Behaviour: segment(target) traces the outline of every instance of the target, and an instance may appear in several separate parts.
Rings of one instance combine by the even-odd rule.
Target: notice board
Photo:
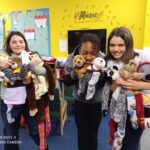
[[[11,13],[12,25],[12,30],[17,31],[21,31],[25,36],[27,40],[29,48],[32,51],[38,51],[41,56],[50,56],[50,30],[49,13],[49,9],[45,8],[44,9],[26,10],[20,11],[16,11]]]

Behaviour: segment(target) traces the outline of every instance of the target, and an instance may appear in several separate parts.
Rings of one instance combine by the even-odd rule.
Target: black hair
[[[98,36],[92,33],[84,33],[81,37],[79,43],[80,47],[82,44],[82,43],[89,42],[91,42],[93,46],[93,49],[98,51],[95,53],[99,53],[100,47],[100,41],[98,37],[96,37]]]

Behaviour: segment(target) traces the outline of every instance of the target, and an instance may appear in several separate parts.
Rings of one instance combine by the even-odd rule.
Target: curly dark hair
[[[85,33],[81,36],[79,44],[80,46],[84,43],[87,42],[91,42],[93,46],[93,49],[96,50],[97,55],[98,54],[100,50],[100,41],[98,37],[96,37],[98,36],[92,33]]]

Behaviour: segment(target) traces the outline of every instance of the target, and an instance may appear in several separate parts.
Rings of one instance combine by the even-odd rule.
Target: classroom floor
[[[74,120],[73,113],[68,114],[68,118],[65,124],[64,131],[64,135],[62,136],[59,135],[59,123],[53,123],[52,130],[53,128],[51,135],[47,138],[47,142],[50,150],[77,150],[77,139],[76,128]],[[98,150],[111,150],[111,146],[109,145],[107,140],[108,134],[108,125],[107,123],[109,118],[108,117],[104,117],[101,123],[101,125],[99,131],[99,146]],[[21,130],[20,128],[20,139],[21,143],[20,146],[20,150],[27,150],[25,149],[32,150],[37,150],[37,147],[28,135],[28,133],[26,129],[22,128]],[[150,150],[150,146],[149,142],[150,136],[150,129],[148,129],[144,131],[141,142],[141,149],[139,150]],[[2,134],[2,127],[3,127],[1,119],[1,114],[0,117],[0,137]],[[4,145],[0,144],[0,150],[3,150],[3,146]]]

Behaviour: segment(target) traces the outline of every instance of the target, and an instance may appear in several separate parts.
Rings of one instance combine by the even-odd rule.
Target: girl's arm
[[[133,80],[129,79],[126,81],[130,84],[129,85],[125,87],[128,89],[137,90],[150,90],[150,82],[138,81]]]
[[[149,82],[139,81],[128,79],[125,81],[124,79],[120,78],[115,81],[116,83],[117,84],[128,90],[150,90],[150,83]]]

